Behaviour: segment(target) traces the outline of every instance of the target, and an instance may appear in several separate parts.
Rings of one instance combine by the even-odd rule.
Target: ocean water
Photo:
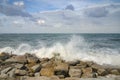
[[[61,58],[67,61],[78,60],[89,61],[93,61],[99,64],[104,65],[102,64],[107,64],[117,66],[115,65],[120,66],[120,34],[0,34],[0,52],[6,52],[15,54],[20,55],[27,53],[35,54],[37,56],[41,58],[48,57],[50,58],[53,57],[53,53],[59,53]]]

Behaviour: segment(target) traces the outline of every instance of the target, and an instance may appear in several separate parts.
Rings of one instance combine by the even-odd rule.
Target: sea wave
[[[42,44],[42,46],[35,48],[32,46],[28,44],[23,43],[17,47],[16,48],[8,47],[0,48],[0,52],[6,52],[15,54],[20,55],[24,55],[22,54],[28,53],[35,54],[37,57],[42,58],[48,57],[49,58],[53,57],[53,56],[56,52],[57,54],[59,53],[61,58],[67,61],[79,60],[88,61],[92,61],[102,65],[105,64],[113,65],[116,66],[120,66],[120,56],[119,51],[112,49],[106,48],[94,49],[91,47],[95,44],[93,43],[88,42],[81,36],[75,36],[75,35],[71,37],[67,43],[57,42],[56,42],[52,45],[48,47],[49,46],[45,46],[44,47],[43,42],[39,42],[41,43],[37,45],[39,46],[40,45]]]

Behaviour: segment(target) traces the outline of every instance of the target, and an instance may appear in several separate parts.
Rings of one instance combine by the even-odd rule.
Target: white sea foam
[[[76,36],[72,36],[70,40],[66,43],[63,43],[65,44],[59,42],[55,43],[51,46],[49,47],[45,46],[41,47],[38,49],[33,49],[33,47],[27,44],[21,44],[18,48],[14,48],[8,47],[2,48],[1,47],[0,52],[6,52],[11,53],[12,50],[12,53],[16,54],[21,55],[28,52],[28,53],[32,53],[37,54],[35,55],[41,58],[47,57],[49,58],[53,57],[53,53],[59,53],[61,58],[67,61],[78,60],[89,61],[93,61],[97,63],[102,65],[103,64],[107,64],[117,66],[115,65],[120,66],[120,55],[118,51],[110,49],[91,49],[91,47],[93,44],[87,42],[84,38],[79,36],[80,37]],[[110,53],[112,54],[109,54]]]

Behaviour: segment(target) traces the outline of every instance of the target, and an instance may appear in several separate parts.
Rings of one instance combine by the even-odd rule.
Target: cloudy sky
[[[0,33],[120,33],[120,0],[0,0]]]

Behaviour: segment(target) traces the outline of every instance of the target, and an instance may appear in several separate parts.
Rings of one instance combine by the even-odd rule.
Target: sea
[[[34,54],[38,57],[41,58],[50,58],[54,56],[54,54],[58,54],[59,53],[61,58],[64,60],[68,61],[79,60],[88,61],[92,61],[97,63],[101,65],[106,64],[116,66],[120,66],[120,34],[83,34],[76,34],[70,33],[72,34],[53,33],[53,34],[48,33],[44,34],[42,33],[40,34],[0,34],[0,52],[5,52],[20,55],[22,55],[26,53]]]

